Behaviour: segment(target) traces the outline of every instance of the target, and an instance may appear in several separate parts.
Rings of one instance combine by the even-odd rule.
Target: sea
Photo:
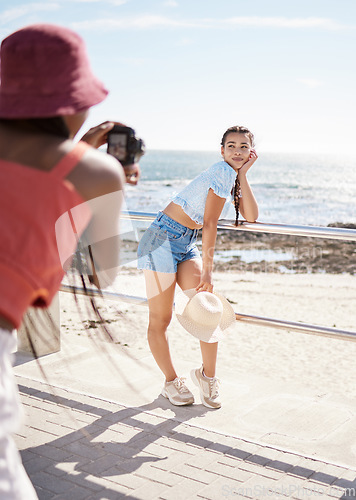
[[[259,158],[248,173],[248,178],[259,207],[259,221],[265,223],[319,226],[326,226],[331,223],[356,223],[356,157],[339,157],[324,155],[273,153],[259,153]],[[163,209],[173,196],[204,170],[222,159],[218,153],[211,152],[150,150],[140,159],[141,177],[138,186],[128,186],[126,190],[126,208],[131,211],[154,212]],[[221,216],[225,219],[234,219],[234,206],[228,201]]]

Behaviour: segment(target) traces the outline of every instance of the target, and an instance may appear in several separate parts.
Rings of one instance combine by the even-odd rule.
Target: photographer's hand
[[[106,121],[97,126],[91,128],[81,139],[82,141],[86,142],[96,149],[103,145],[107,143],[108,138],[107,135],[110,130],[116,125],[126,126],[119,122]],[[139,164],[135,164],[127,165],[123,168],[125,173],[126,183],[133,185],[137,185],[141,174]]]
[[[103,145],[107,143],[107,135],[110,130],[115,126],[115,122],[106,121],[99,125],[91,128],[80,140],[86,142],[95,148],[98,148]]]
[[[136,164],[126,165],[123,167],[126,179],[126,183],[134,185],[137,185],[138,182],[141,174],[141,172],[139,164],[135,163]]]

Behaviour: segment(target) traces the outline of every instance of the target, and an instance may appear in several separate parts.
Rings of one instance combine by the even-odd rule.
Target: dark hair
[[[0,123],[1,123],[7,126],[12,126],[18,129],[30,132],[40,132],[49,134],[68,139],[70,135],[69,130],[65,122],[61,116],[56,116],[54,117],[42,118],[20,119],[0,119]]]
[[[246,134],[249,138],[252,147],[256,146],[255,145],[255,142],[253,133],[247,128],[243,126],[232,126],[227,129],[223,135],[221,142],[221,145],[224,146],[228,135],[231,133],[237,133]]]
[[[220,145],[224,147],[227,139],[227,136],[232,133],[239,133],[247,135],[253,148],[255,146],[255,142],[253,133],[247,128],[243,126],[232,126],[227,129],[223,135]],[[235,226],[239,225],[238,224],[239,214],[239,200],[241,196],[241,189],[238,175],[237,173],[234,186],[232,192],[235,210]]]

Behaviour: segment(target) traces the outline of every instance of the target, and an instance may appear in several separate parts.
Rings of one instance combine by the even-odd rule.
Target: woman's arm
[[[201,280],[195,291],[207,291],[212,292],[213,290],[212,278],[213,262],[217,231],[217,224],[224,206],[226,200],[216,195],[211,188],[208,193],[205,207],[203,228],[202,231],[202,262],[203,264]]]
[[[104,288],[113,282],[118,272],[119,260],[120,234],[119,223],[121,206],[124,198],[124,176],[121,165],[114,157],[102,153],[90,147],[79,163],[70,173],[67,178],[75,187],[91,210],[92,218],[81,239],[81,249],[86,256],[88,264],[92,264],[93,268],[88,274],[92,275],[94,284],[100,288]]]
[[[255,222],[258,217],[258,206],[256,200],[254,196],[251,188],[247,179],[247,172],[258,158],[257,154],[255,150],[251,150],[251,154],[249,159],[238,171],[239,183],[240,181],[241,195],[239,207],[242,216],[249,222]]]
[[[246,176],[246,174],[239,171],[239,177],[241,192],[242,197],[240,199],[240,203],[239,208],[242,215],[248,222],[255,222],[258,217],[258,206],[255,198]]]

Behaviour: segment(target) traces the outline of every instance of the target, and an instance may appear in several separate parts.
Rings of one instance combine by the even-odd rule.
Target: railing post
[[[27,313],[24,321],[26,328],[22,325],[17,332],[18,351],[20,352],[33,354],[33,347],[37,356],[42,356],[60,351],[60,318],[59,293],[57,293],[48,309],[31,308]]]

